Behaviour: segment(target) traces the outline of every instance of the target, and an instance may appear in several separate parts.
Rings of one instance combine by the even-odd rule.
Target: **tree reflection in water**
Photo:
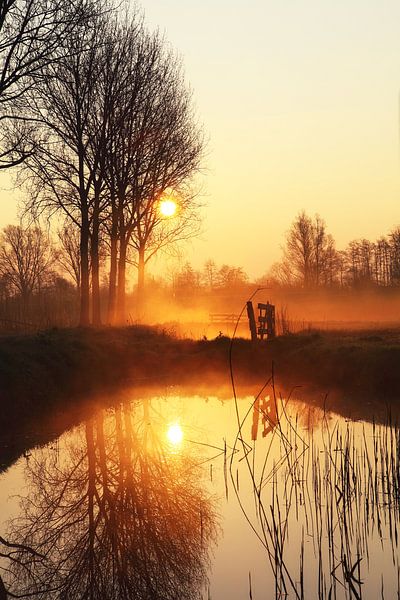
[[[116,408],[105,417],[101,411],[84,425],[84,431],[73,436],[66,450],[57,458],[46,449],[39,451],[28,467],[29,496],[22,500],[23,515],[12,524],[9,537],[33,549],[34,553],[16,549],[7,577],[7,588],[20,597],[27,594],[42,598],[107,600],[141,599],[186,600],[201,598],[206,583],[209,564],[209,546],[216,536],[216,522],[211,498],[199,487],[200,474],[194,457],[187,453],[170,453],[150,421],[148,405],[144,402],[140,417],[126,405]]]

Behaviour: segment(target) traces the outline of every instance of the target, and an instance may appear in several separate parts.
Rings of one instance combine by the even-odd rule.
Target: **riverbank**
[[[217,395],[218,388],[232,389],[229,356],[231,351],[233,377],[238,395],[251,386],[257,391],[271,375],[273,365],[277,389],[285,394],[292,388],[305,399],[318,389],[318,398],[335,398],[333,409],[338,409],[337,403],[371,403],[371,411],[375,406],[400,403],[400,330],[364,332],[310,332],[280,337],[270,342],[260,342],[253,346],[248,339],[235,339],[232,344],[230,338],[220,337],[210,340],[180,339],[159,329],[147,327],[51,330],[32,335],[10,336],[0,337],[0,432],[10,431],[28,422],[39,423],[51,413],[59,409],[66,410],[79,406],[83,399],[100,394],[104,397],[118,389],[134,387],[159,389],[166,386],[189,386],[198,393]]]
[[[87,329],[54,329],[31,335],[0,336],[0,420],[8,407],[22,406],[26,409],[45,404],[53,404],[56,397],[85,394],[125,385],[155,386],[162,384],[178,385],[189,381],[201,386],[224,384],[230,380],[229,359],[231,340],[226,337],[218,337],[212,340],[181,339],[159,328],[139,327]],[[258,342],[255,346],[247,339],[235,339],[232,344],[232,360],[233,374],[238,383],[262,381],[270,376],[273,362],[277,381],[286,386],[317,385],[326,391],[341,390],[358,394],[367,392],[388,400],[394,400],[400,395],[400,329],[396,330],[332,332],[305,332],[279,337],[269,342]]]

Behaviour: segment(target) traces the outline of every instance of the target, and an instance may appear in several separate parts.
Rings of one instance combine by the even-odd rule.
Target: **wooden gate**
[[[275,306],[267,302],[266,304],[262,303],[258,303],[258,313],[257,326],[255,318],[253,305],[251,301],[247,301],[247,311],[252,342],[258,339],[272,339],[276,336],[275,321]]]

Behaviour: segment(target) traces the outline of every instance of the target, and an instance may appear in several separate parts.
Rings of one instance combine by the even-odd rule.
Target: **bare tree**
[[[63,51],[64,40],[76,26],[85,22],[89,3],[82,0],[0,0],[0,122],[11,121],[18,123],[29,121],[33,117],[21,109],[20,103],[27,91],[31,90],[41,77],[43,67],[57,59]],[[0,134],[0,169],[20,164],[34,148],[25,135],[24,125],[16,127],[18,133],[11,140],[7,132]]]
[[[390,243],[387,237],[383,236],[379,239],[378,239],[375,245],[375,264],[374,266],[376,282],[379,285],[386,286],[390,285],[390,260],[391,256],[390,247]]]
[[[180,61],[158,33],[150,33],[144,28],[142,20],[137,17],[127,20],[110,33],[114,43],[108,45],[113,55],[109,61],[113,92],[108,96],[115,99],[108,134],[109,149],[107,163],[107,181],[110,200],[110,211],[108,227],[111,237],[109,291],[109,318],[111,322],[117,310],[119,322],[124,322],[125,312],[126,268],[128,247],[131,242],[140,247],[140,271],[144,273],[144,248],[152,248],[150,255],[154,254],[156,247],[165,245],[167,236],[172,239],[171,228],[164,228],[165,236],[156,235],[155,228],[161,233],[161,222],[157,208],[160,196],[168,189],[178,190],[199,168],[203,144],[202,136],[194,117],[191,95],[184,80]],[[179,227],[182,233],[183,218]]]
[[[312,223],[312,238],[313,242],[312,265],[312,282],[315,287],[332,285],[335,279],[336,253],[333,237],[329,234],[327,234],[325,221],[317,214]]]
[[[218,270],[217,277],[217,282],[219,287],[234,288],[246,284],[248,281],[248,276],[241,267],[236,267],[225,264]]]
[[[120,294],[119,304],[124,303],[125,294],[126,260],[128,245],[136,218],[136,203],[134,191],[137,187],[141,174],[136,155],[140,140],[149,135],[143,122],[146,113],[146,102],[148,97],[155,94],[151,81],[160,50],[155,40],[145,29],[142,18],[136,14],[132,19],[127,18],[124,23],[114,23],[108,33],[110,41],[107,45],[107,68],[104,73],[104,83],[110,103],[110,118],[107,141],[106,178],[109,197],[109,217],[106,225],[110,239],[110,258],[108,320],[113,323],[115,317],[117,297],[117,289],[124,289]]]
[[[173,285],[175,292],[179,292],[177,294],[190,295],[200,288],[201,282],[201,273],[193,268],[189,262],[186,262],[181,269],[174,277]]]
[[[106,27],[106,20],[104,16],[93,15],[83,31],[73,30],[65,42],[69,51],[55,63],[47,65],[43,70],[41,83],[28,98],[28,111],[34,115],[41,126],[39,132],[41,137],[36,152],[26,160],[27,178],[33,189],[30,209],[35,212],[46,211],[50,213],[61,210],[80,231],[80,325],[89,325],[90,280],[89,275],[89,252],[92,247],[93,322],[97,325],[100,321],[98,273],[98,232],[102,198],[102,175],[101,170],[105,125],[104,98],[98,98],[98,82],[104,66],[101,49],[104,44],[104,31]]]
[[[287,234],[286,245],[284,255],[294,277],[299,283],[305,287],[310,287],[312,279],[312,266],[314,249],[313,238],[313,226],[311,218],[306,215],[303,210],[296,218]]]
[[[58,232],[59,249],[58,258],[58,263],[74,282],[78,290],[80,290],[80,280],[81,270],[80,261],[79,232],[77,228],[71,227],[70,223],[66,222],[62,228]]]
[[[99,272],[100,268],[99,247],[102,231],[110,234],[110,292],[109,313],[113,313],[117,294],[120,320],[124,321],[127,249],[135,228],[153,209],[161,193],[170,186],[176,189],[198,169],[202,146],[202,140],[193,118],[190,95],[184,83],[179,62],[160,36],[146,32],[140,14],[125,19],[94,16],[83,32],[72,32],[67,39],[69,51],[63,58],[43,69],[43,80],[35,93],[29,95],[29,110],[42,125],[38,149],[25,163],[35,185],[31,208],[37,211],[63,211],[80,232],[80,259],[81,325],[90,324],[90,285],[89,262],[91,266],[92,324],[100,324]]]
[[[138,302],[142,305],[145,281],[145,267],[154,256],[161,251],[171,251],[178,250],[179,244],[199,235],[200,231],[199,205],[196,201],[196,196],[190,193],[175,194],[172,201],[176,208],[174,214],[170,216],[163,215],[161,210],[163,199],[150,199],[142,204],[142,212],[136,223],[130,243],[131,248],[135,250],[136,258],[134,262],[138,270]]]
[[[267,274],[266,280],[261,283],[271,283],[272,285],[285,286],[289,287],[295,284],[295,280],[294,278],[293,271],[286,258],[282,260],[274,263],[271,267]]]
[[[391,252],[390,277],[392,285],[399,285],[400,281],[400,227],[396,227],[390,232],[389,237],[390,248]]]
[[[303,211],[296,218],[287,234],[286,243],[284,250],[284,258],[280,268],[280,278],[302,286],[306,288],[332,285],[337,278],[337,258],[334,241],[331,235],[327,234],[325,222],[317,214],[313,220]]]
[[[216,285],[217,281],[217,269],[215,261],[213,259],[209,259],[204,263],[203,274],[203,279],[207,287],[212,291]]]
[[[25,306],[27,305],[32,294],[46,283],[54,265],[56,255],[50,245],[48,236],[38,227],[28,227],[9,225],[2,232],[0,239],[0,272],[16,292],[20,294]]]
[[[348,263],[348,272],[350,279],[350,284],[353,286],[362,286],[369,285],[376,282],[376,279],[374,275],[375,251],[375,244],[366,239],[354,240],[350,242],[346,251]]]

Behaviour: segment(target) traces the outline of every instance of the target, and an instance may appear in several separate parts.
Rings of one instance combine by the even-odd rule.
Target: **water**
[[[42,448],[29,451],[1,476],[1,536],[14,546],[0,544],[2,577],[13,595],[34,594],[37,598],[150,599],[206,599],[339,598],[399,598],[398,530],[400,494],[400,434],[395,424],[379,425],[364,421],[353,422],[294,401],[276,401],[270,389],[257,400],[253,397],[225,400],[216,397],[182,396],[170,391],[154,397],[139,397],[134,392],[113,408],[93,411],[84,422]]]

